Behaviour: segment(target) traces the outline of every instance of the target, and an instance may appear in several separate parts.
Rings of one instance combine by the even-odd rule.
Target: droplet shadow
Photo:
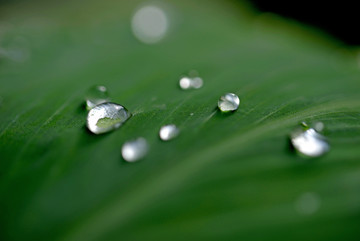
[[[79,140],[79,146],[83,146],[87,145],[87,146],[95,143],[105,138],[111,134],[112,132],[105,133],[101,134],[98,135],[93,133],[88,129],[86,124],[84,124],[81,129],[82,129],[81,134]]]
[[[76,107],[76,112],[77,114],[81,114],[85,116],[86,116],[88,111],[86,109],[86,103],[84,102],[80,104],[79,104],[77,108]]]
[[[216,111],[216,112],[214,116],[217,118],[223,119],[228,118],[231,116],[232,116],[236,113],[238,113],[241,111],[237,110],[224,112],[218,109],[220,108],[216,107],[215,106],[214,111]]]

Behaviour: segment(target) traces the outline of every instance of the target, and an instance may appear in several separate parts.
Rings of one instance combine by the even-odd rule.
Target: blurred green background
[[[318,30],[275,15],[254,10],[248,2],[211,0],[190,1],[85,1],[17,1],[0,4],[0,240],[272,240],[360,240],[360,234],[360,108],[360,72],[356,49],[347,47]],[[124,105],[134,116],[118,130],[101,136],[90,135],[85,126],[87,113],[83,106],[85,92],[95,84],[107,85],[112,101]],[[314,160],[299,158],[289,147],[288,134],[301,121],[324,123],[331,147],[327,155]],[[162,36],[151,44],[142,42],[133,33],[132,19],[137,10],[150,5],[162,10],[166,20]],[[146,137],[151,148],[145,159],[136,163],[125,163],[121,157],[121,146],[126,141],[141,136]],[[227,92],[233,92],[241,98],[240,108],[232,114],[223,114],[216,110],[218,97]],[[195,68],[204,80],[204,87],[198,90],[182,91],[178,86],[179,77]],[[174,122],[181,130],[180,136],[167,144],[158,139],[159,127]]]

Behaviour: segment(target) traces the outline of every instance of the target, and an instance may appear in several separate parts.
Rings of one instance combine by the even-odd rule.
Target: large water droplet
[[[130,162],[135,162],[145,157],[149,149],[149,146],[147,142],[144,138],[141,137],[134,140],[126,142],[122,147],[122,156],[125,161]]]
[[[299,154],[310,157],[317,157],[322,155],[329,151],[330,147],[325,137],[317,132],[314,128],[309,128],[306,126],[303,128],[294,130],[291,134],[290,136],[291,140],[291,142],[293,146]]]
[[[87,92],[85,96],[86,104],[86,109],[89,110],[96,106],[97,105],[107,102],[111,101],[110,100],[107,90],[108,89],[104,86],[92,86]]]
[[[149,44],[153,44],[158,42],[165,37],[168,27],[168,20],[166,15],[164,11],[160,8],[156,6],[151,5],[145,6],[137,10],[132,19],[132,28],[133,32],[137,39],[144,43]]]
[[[111,102],[107,102],[96,106],[89,111],[87,118],[87,126],[90,131],[95,134],[100,134],[105,133],[118,128],[128,119],[129,119],[131,115],[126,108],[120,105]]]
[[[160,138],[164,141],[168,141],[178,136],[179,132],[179,129],[173,124],[169,124],[171,125],[166,125],[161,127],[159,133]]]
[[[219,100],[218,101],[218,108],[223,112],[225,112],[234,111],[238,109],[240,102],[240,100],[238,96],[232,93],[226,93],[225,95],[221,96]]]

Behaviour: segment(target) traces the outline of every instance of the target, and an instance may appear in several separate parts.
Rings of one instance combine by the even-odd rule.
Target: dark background
[[[252,0],[250,1],[258,10],[266,12],[272,12],[285,17],[291,18],[304,23],[312,25],[323,30],[329,34],[332,35],[345,43],[351,45],[360,45],[360,29],[359,25],[360,19],[359,10],[357,1],[309,1],[305,0],[299,1],[259,0]]]
[[[287,1],[273,0],[249,0],[249,2],[262,12],[272,12],[288,18],[290,18],[306,24],[314,26],[322,30],[335,37],[346,44],[351,45],[360,45],[360,35],[359,26],[360,18],[359,14],[360,12],[357,1],[318,1],[300,0]],[[23,1],[21,0],[0,0],[0,5],[9,3]]]

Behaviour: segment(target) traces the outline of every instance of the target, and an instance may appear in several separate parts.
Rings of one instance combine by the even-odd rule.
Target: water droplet
[[[171,125],[166,125],[161,127],[159,133],[160,138],[164,141],[168,141],[178,136],[179,132],[179,129],[173,124],[169,124]]]
[[[199,76],[198,72],[194,70],[191,70],[188,75],[189,76],[182,76],[179,81],[180,88],[185,90],[186,89],[198,89],[202,87],[203,85],[203,79],[200,77]]]
[[[128,162],[135,162],[145,157],[149,149],[149,146],[147,142],[144,138],[141,137],[134,140],[126,142],[122,147],[122,151],[121,149],[123,159]]]
[[[317,132],[314,128],[305,127],[303,128],[299,128],[293,131],[290,136],[292,145],[296,149],[298,153],[308,157],[317,157],[322,155],[329,151],[330,147],[325,137]]]
[[[183,89],[187,89],[191,88],[191,84],[192,80],[188,77],[184,77],[180,78],[179,84],[182,90]]]
[[[221,96],[219,100],[218,101],[218,106],[221,111],[224,112],[234,111],[238,109],[240,102],[240,100],[238,96],[232,93],[226,93],[225,95]]]
[[[166,15],[164,11],[160,8],[152,5],[147,5],[149,6],[144,6],[137,10],[134,15],[132,19],[132,29],[134,34],[137,39],[146,44],[153,44],[158,42],[163,39],[167,32],[169,23]]]
[[[295,208],[300,214],[309,215],[313,214],[314,213],[320,208],[321,202],[321,201],[318,195],[314,193],[308,192],[307,192],[298,197],[298,198],[295,203]]]
[[[203,86],[203,82],[202,78],[198,77],[196,77],[192,79],[192,86],[193,88],[198,89],[202,87]]]
[[[131,115],[126,108],[120,105],[110,102],[106,102],[108,103],[103,103],[96,106],[89,111],[87,118],[87,126],[90,131],[95,134],[100,134],[105,133],[118,128],[128,119],[129,119]]]
[[[86,94],[85,98],[86,100],[86,109],[89,110],[96,106],[97,105],[110,101],[107,90],[108,89],[104,86],[92,86],[94,87],[90,88]]]
[[[321,133],[324,129],[325,127],[323,123],[322,122],[318,122],[314,124],[314,128],[316,131]]]

